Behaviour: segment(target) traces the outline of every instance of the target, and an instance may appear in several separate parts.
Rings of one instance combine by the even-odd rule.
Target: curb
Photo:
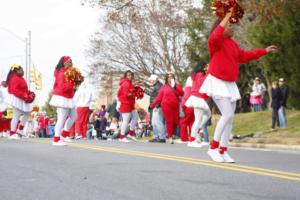
[[[265,144],[249,143],[239,143],[231,142],[230,145],[232,147],[240,147],[257,148],[264,149],[281,150],[289,150],[300,151],[300,145],[288,145],[272,144]]]

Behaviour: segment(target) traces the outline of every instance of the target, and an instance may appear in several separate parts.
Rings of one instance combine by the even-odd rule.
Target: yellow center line
[[[275,170],[266,169],[262,168],[248,166],[242,165],[222,163],[218,163],[211,161],[185,157],[168,155],[164,154],[151,153],[145,152],[126,149],[111,147],[107,147],[95,145],[91,145],[74,143],[68,143],[68,147],[69,146],[77,148],[94,150],[121,154],[128,155],[132,155],[141,157],[154,158],[165,160],[170,160],[185,163],[207,166],[224,169],[242,172],[255,174],[289,180],[300,181],[300,174]],[[38,140],[31,140],[32,142],[43,143],[49,144],[49,142]]]

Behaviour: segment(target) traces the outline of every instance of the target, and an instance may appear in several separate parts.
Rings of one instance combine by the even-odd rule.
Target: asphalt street
[[[206,153],[207,148],[189,148],[184,144],[156,144],[141,142],[121,143],[114,141],[78,141],[63,147],[51,146],[51,139],[23,139],[19,141],[13,141],[1,138],[0,143],[0,200],[45,200],[50,199],[56,200],[60,199],[67,200],[71,199],[104,200],[146,200],[150,199],[161,200],[213,199],[220,200],[252,200],[256,199],[271,200],[293,200],[300,199],[300,151],[272,151],[237,148],[231,148],[230,153],[237,163],[233,164],[223,164],[211,162]]]

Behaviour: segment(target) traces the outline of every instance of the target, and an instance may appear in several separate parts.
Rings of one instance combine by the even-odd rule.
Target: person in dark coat
[[[166,133],[164,117],[162,112],[160,103],[159,103],[152,109],[149,105],[150,119],[150,123],[153,128],[154,138],[148,141],[151,142],[165,142],[166,137]],[[146,86],[145,93],[150,96],[150,105],[158,95],[159,91],[163,84],[158,80],[158,76],[154,74],[152,74],[149,79],[150,83],[150,85],[146,84],[144,85]]]
[[[119,120],[120,115],[117,109],[117,100],[115,99],[112,104],[109,105],[107,109],[107,111],[109,115],[110,118],[117,118],[115,119]]]
[[[277,81],[274,81],[272,84],[272,88],[271,92],[272,100],[271,104],[272,110],[272,129],[274,129],[277,122],[278,127],[279,125],[279,120],[278,111],[281,106],[282,98],[281,90],[280,89]]]
[[[285,83],[284,79],[282,78],[280,78],[279,81],[279,87],[281,91],[282,97],[281,105],[278,111],[279,120],[280,128],[286,128],[287,124],[286,111],[287,106],[288,92],[288,87]]]

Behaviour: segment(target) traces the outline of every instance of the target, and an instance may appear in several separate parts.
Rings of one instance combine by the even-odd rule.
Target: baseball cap
[[[149,81],[154,81],[158,80],[158,76],[154,74],[152,74],[149,79]]]

